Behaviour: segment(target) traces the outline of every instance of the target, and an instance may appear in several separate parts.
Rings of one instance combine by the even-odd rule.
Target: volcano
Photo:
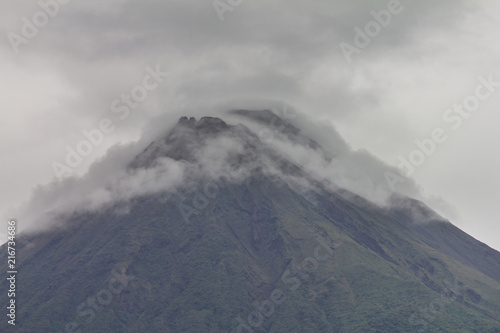
[[[122,174],[132,176],[154,173],[147,183],[133,182],[135,194],[111,199],[97,209],[77,210],[58,215],[62,222],[50,229],[17,237],[18,268],[15,328],[2,319],[1,331],[29,332],[305,332],[500,332],[500,253],[463,232],[418,199],[393,193],[383,205],[316,173],[276,148],[285,141],[296,150],[312,152],[326,163],[338,159],[342,150],[329,150],[284,117],[270,111],[234,110],[228,120],[214,117],[182,117],[175,126],[152,142],[126,163]],[[182,165],[182,177],[174,185],[163,188],[161,175],[169,172],[170,165]],[[0,290],[9,290],[9,280],[0,281]],[[5,244],[1,250],[2,261],[7,262],[7,249]],[[8,305],[7,292],[1,292],[1,304]],[[246,120],[242,123],[231,122],[235,117]],[[121,186],[119,191],[130,191],[131,187]],[[155,190],[136,191],[143,187]]]

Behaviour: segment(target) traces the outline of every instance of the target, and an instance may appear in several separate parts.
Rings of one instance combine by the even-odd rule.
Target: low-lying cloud
[[[374,18],[372,13],[387,9],[392,0],[328,1],[246,1],[225,14],[222,23],[211,2],[150,0],[139,2],[131,0],[103,1],[89,0],[61,5],[57,14],[26,44],[19,45],[19,53],[14,52],[8,38],[0,46],[3,74],[0,83],[3,91],[1,121],[6,124],[0,144],[3,184],[9,196],[0,204],[3,218],[22,217],[10,209],[28,196],[33,185],[49,183],[54,176],[52,161],[65,161],[66,146],[74,148],[83,140],[82,131],[98,127],[101,119],[110,118],[116,127],[73,171],[76,177],[84,175],[95,160],[104,156],[109,148],[121,142],[125,145],[137,141],[144,126],[149,126],[150,131],[142,131],[143,138],[155,139],[182,115],[217,115],[222,108],[265,109],[257,102],[233,103],[240,98],[282,100],[296,106],[312,121],[330,119],[355,149],[347,150],[348,146],[328,131],[308,129],[306,122],[300,126],[313,140],[320,141],[339,158],[309,164],[310,169],[335,180],[344,186],[381,202],[387,194],[378,164],[370,154],[357,149],[363,147],[387,162],[397,164],[397,156],[412,152],[414,139],[426,138],[440,120],[441,112],[470,92],[470,86],[479,75],[497,74],[498,44],[496,40],[498,4],[492,2],[472,3],[461,1],[399,1],[404,9],[358,54],[353,54],[351,64],[347,64],[340,46],[342,42],[353,43],[357,27],[363,30]],[[464,220],[475,221],[466,232],[481,231],[476,236],[492,244],[496,241],[491,230],[496,220],[496,196],[498,161],[494,156],[496,112],[493,99],[477,119],[466,124],[475,130],[463,129],[414,175],[431,192],[444,195],[464,212]],[[146,68],[157,66],[170,75],[123,119],[109,107],[143,81]],[[10,2],[0,13],[0,27],[5,35],[22,32],[25,17],[29,20],[42,9],[37,2]],[[398,182],[398,190],[411,195],[415,187],[411,181]],[[150,119],[163,114],[162,122],[154,123]],[[223,102],[228,107],[212,109],[212,105]]]
[[[72,214],[112,207],[118,204],[125,205],[136,196],[153,195],[166,192],[173,193],[183,188],[195,187],[197,181],[203,178],[213,179],[228,178],[236,182],[244,181],[256,170],[273,177],[278,177],[296,188],[311,186],[307,179],[320,182],[332,190],[344,189],[361,196],[381,206],[387,206],[395,202],[390,200],[394,193],[388,185],[384,175],[386,171],[399,172],[394,168],[386,165],[366,151],[353,151],[331,125],[315,123],[294,110],[289,123],[266,110],[265,117],[257,121],[248,117],[228,114],[221,109],[220,115],[230,125],[219,132],[208,125],[208,129],[195,127],[202,123],[199,118],[190,125],[174,125],[172,121],[159,121],[162,117],[155,119],[147,129],[142,139],[133,144],[113,146],[101,160],[94,163],[85,175],[55,181],[46,186],[40,186],[35,190],[31,199],[19,212],[19,218],[24,221],[21,225],[24,231],[39,231],[56,225]],[[423,196],[412,180],[406,179],[402,194],[422,200]],[[306,177],[285,172],[282,167],[283,160],[297,166],[305,173]],[[162,123],[166,128],[154,131],[158,136],[151,142],[151,129]],[[263,136],[264,130],[270,131],[271,135]]]

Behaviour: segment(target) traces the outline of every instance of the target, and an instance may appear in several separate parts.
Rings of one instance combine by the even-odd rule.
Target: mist
[[[0,83],[3,91],[1,120],[5,125],[0,143],[3,184],[8,194],[0,206],[3,219],[18,218],[20,226],[34,223],[22,220],[24,204],[38,186],[60,187],[65,178],[85,178],[96,161],[103,160],[113,146],[136,147],[132,157],[174,126],[180,116],[218,116],[222,110],[245,109],[282,109],[283,103],[297,110],[297,127],[337,158],[323,160],[304,147],[294,161],[304,163],[306,169],[383,205],[392,189],[387,184],[385,171],[401,178],[397,168],[400,156],[406,157],[417,148],[414,142],[428,137],[434,128],[443,126],[443,112],[472,93],[480,76],[498,78],[498,3],[489,1],[474,3],[459,1],[400,1],[401,11],[364,47],[347,59],[340,45],[353,43],[357,31],[374,19],[372,13],[387,9],[388,1],[313,1],[305,3],[294,1],[243,2],[221,18],[211,2],[173,1],[121,1],[101,2],[92,0],[61,5],[57,14],[32,38],[14,48],[8,37],[11,33],[22,34],[24,16],[29,20],[41,9],[37,3],[9,3],[0,14],[5,37],[0,45],[3,74]],[[498,248],[496,229],[500,162],[496,154],[499,93],[494,93],[459,129],[448,132],[449,139],[408,178],[393,179],[396,192],[423,199],[440,213],[472,235]],[[85,137],[82,132],[100,128],[101,121],[107,119],[114,126],[80,163],[60,177],[53,169],[54,162],[66,165],[67,147],[76,150]],[[296,144],[277,139],[269,143],[288,156]],[[141,91],[144,83],[149,87],[143,99],[131,101],[131,96]],[[41,204],[40,211],[51,211],[54,207]],[[273,135],[267,129],[260,136],[264,139]],[[151,79],[151,71],[163,73]],[[88,199],[89,206],[98,199]]]
[[[207,114],[227,121],[228,129],[211,136],[199,129],[187,127],[174,121],[171,115],[156,117],[144,127],[142,136],[138,141],[125,145],[118,144],[110,148],[103,157],[91,165],[87,173],[56,180],[47,185],[36,187],[29,201],[16,211],[16,216],[23,221],[20,228],[21,232],[38,232],[61,226],[75,214],[111,209],[121,214],[127,207],[131,200],[137,197],[163,194],[174,195],[182,189],[196,188],[201,180],[208,179],[218,182],[223,178],[237,183],[247,181],[256,170],[274,179],[280,179],[299,191],[314,189],[312,181],[320,182],[332,191],[346,190],[362,197],[382,207],[392,207],[399,202],[392,200],[395,193],[427,202],[446,211],[446,206],[423,195],[413,180],[403,177],[399,170],[384,163],[365,150],[353,150],[330,123],[312,121],[292,106],[280,101],[232,102],[248,108],[259,106],[268,111],[250,111],[250,116],[235,115],[233,111],[242,109],[229,106],[228,102],[210,107],[205,112],[197,108],[190,111],[183,108],[173,113],[177,116],[196,116],[198,125]],[[386,177],[386,172],[391,172],[404,180],[403,192],[391,189]],[[299,167],[308,177],[294,175],[281,168],[282,160]],[[258,120],[251,117],[262,113],[266,116]],[[202,135],[201,141],[192,138]]]

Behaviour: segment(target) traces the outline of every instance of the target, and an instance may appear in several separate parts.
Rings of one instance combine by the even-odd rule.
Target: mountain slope
[[[448,222],[440,219],[420,202],[406,198],[395,208],[383,208],[344,190],[333,191],[259,141],[258,137],[242,125],[229,125],[217,118],[192,119],[182,118],[174,130],[153,143],[129,164],[129,170],[152,168],[162,158],[166,157],[192,164],[199,159],[201,147],[226,143],[221,139],[242,140],[241,146],[224,156],[229,168],[225,173],[197,173],[190,169],[189,180],[175,192],[155,193],[139,196],[126,203],[115,203],[95,212],[76,213],[68,218],[64,227],[19,239],[18,316],[17,332],[182,332],[500,332],[500,254],[467,235]],[[281,168],[281,177],[268,173],[258,161],[268,158]],[[412,212],[419,208],[425,221],[415,221]],[[319,149],[318,143],[304,140],[312,149]],[[7,280],[2,280],[0,287],[7,291]],[[6,295],[1,294],[0,298],[5,305]],[[2,331],[8,326],[2,321]]]

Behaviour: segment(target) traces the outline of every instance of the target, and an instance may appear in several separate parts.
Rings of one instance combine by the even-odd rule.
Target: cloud
[[[30,199],[17,213],[17,218],[24,222],[20,224],[20,231],[40,231],[64,222],[64,218],[76,213],[95,211],[112,206],[118,203],[125,203],[138,196],[168,191],[172,191],[183,182],[185,166],[181,162],[166,158],[160,158],[152,169],[131,169],[127,167],[137,150],[137,145],[116,146],[109,150],[105,157],[92,165],[88,173],[81,177],[72,177],[56,181],[44,186],[38,186],[34,191]]]
[[[3,75],[0,79],[0,87],[7,92],[1,102],[6,111],[0,115],[1,122],[8,125],[2,135],[0,161],[3,172],[1,177],[9,195],[0,207],[4,217],[16,215],[11,208],[26,198],[35,185],[50,183],[55,176],[50,163],[64,160],[66,146],[75,146],[82,138],[82,130],[96,128],[103,117],[112,118],[117,129],[74,170],[76,176],[83,176],[95,160],[103,157],[109,148],[119,143],[124,145],[138,141],[142,134],[151,138],[166,129],[182,115],[200,116],[217,114],[215,107],[260,109],[253,100],[285,101],[300,110],[311,120],[335,122],[335,126],[356,153],[350,155],[349,160],[367,164],[362,147],[386,162],[397,163],[397,156],[412,150],[413,141],[427,136],[427,130],[434,128],[442,111],[470,91],[468,85],[478,77],[495,71],[499,51],[496,40],[498,6],[492,3],[473,4],[462,1],[400,1],[404,9],[348,66],[339,47],[340,42],[353,42],[355,26],[362,28],[373,18],[369,11],[387,8],[389,0],[332,1],[245,1],[226,15],[222,23],[210,2],[149,0],[140,2],[130,0],[90,1],[72,2],[60,7],[59,13],[15,54],[6,37],[0,45]],[[454,165],[467,164],[472,169],[473,159],[453,155],[454,147],[421,169],[418,180],[431,192],[445,194],[467,210],[468,219],[495,221],[495,197],[484,193],[494,193],[497,183],[462,174]],[[145,74],[145,68],[157,64],[172,75],[123,121],[110,110],[111,103],[140,83]],[[21,31],[23,15],[30,19],[40,8],[37,3],[11,2],[0,13],[0,29],[4,34]],[[468,147],[467,155],[479,150],[488,138],[480,139],[485,125],[497,123],[493,111],[478,120],[476,130],[459,135],[457,146]],[[489,208],[478,209],[460,188],[478,188],[474,195],[489,203]],[[340,140],[323,140],[331,151],[346,149]],[[496,158],[487,177],[495,180],[498,163]],[[484,165],[492,158],[484,148],[480,157]],[[161,120],[153,125],[151,119]]]
[[[340,187],[363,197],[379,205],[385,206],[390,204],[389,200],[395,193],[394,189],[390,187],[385,174],[390,172],[401,179],[403,186],[399,186],[397,193],[407,196],[418,198],[424,198],[414,181],[402,176],[399,170],[386,164],[365,150],[353,150],[345,141],[331,124],[323,122],[312,121],[303,114],[294,112],[290,120],[282,120],[286,123],[290,122],[300,131],[296,134],[290,135],[286,133],[284,125],[273,120],[273,116],[255,121],[250,113],[244,123],[263,139],[266,145],[288,161],[301,167],[306,173],[322,184],[330,184],[330,189],[335,191]],[[271,134],[265,134],[265,130],[269,130]],[[279,109],[274,109],[277,114]],[[310,138],[314,141],[311,145]]]
[[[228,127],[221,121],[229,130],[219,135],[216,127],[215,132],[210,119],[206,117],[198,120],[196,129],[181,124],[171,127],[163,128],[163,132],[150,143],[150,132],[137,142],[126,145],[117,145],[108,150],[105,156],[91,166],[86,174],[53,181],[49,184],[35,189],[29,201],[16,212],[18,219],[23,221],[19,230],[33,232],[64,224],[64,220],[75,214],[98,211],[103,209],[120,207],[125,209],[129,201],[139,196],[154,195],[167,192],[172,193],[194,186],[199,179],[204,178],[218,179],[224,176],[236,181],[243,181],[258,164],[258,155],[246,145],[255,139],[243,126]],[[242,157],[248,161],[254,161],[255,166],[241,161]],[[254,154],[251,158],[248,153]]]

